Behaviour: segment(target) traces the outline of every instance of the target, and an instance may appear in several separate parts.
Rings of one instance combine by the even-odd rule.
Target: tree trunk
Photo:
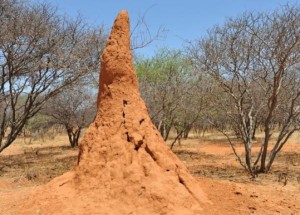
[[[183,138],[186,139],[187,139],[192,127],[193,126],[188,126],[184,129]]]
[[[251,142],[247,142],[246,144],[245,142],[245,158],[247,167],[250,174],[254,177],[252,166],[251,157],[252,159],[251,146]]]
[[[267,125],[265,128],[265,135],[263,147],[262,151],[261,160],[261,164],[259,172],[264,173],[266,172],[266,161],[268,146],[269,140],[271,135],[270,134],[270,129]]]
[[[172,127],[173,126],[166,126],[165,124],[164,129],[165,127],[164,137],[165,142],[168,138]]]
[[[165,135],[165,126],[162,120],[161,120],[159,124],[159,125],[158,129],[162,137],[166,136]]]
[[[81,131],[81,128],[80,127],[75,129],[73,128],[69,128],[71,127],[66,126],[67,134],[68,134],[69,142],[72,148],[77,147],[79,144],[79,139]]]
[[[265,169],[265,172],[268,172],[270,169],[274,161],[277,154],[277,153],[275,150],[274,152],[272,151],[270,155],[270,158],[268,163]]]
[[[14,142],[18,135],[21,131],[23,128],[25,124],[26,123],[22,123],[19,127],[11,128],[11,130],[7,138],[6,139],[5,143],[2,145],[0,145],[0,153]]]
[[[256,140],[256,133],[258,125],[257,119],[256,121],[255,119],[254,123],[252,135],[252,140]]]
[[[180,144],[180,140],[183,133],[183,131],[179,131],[181,132],[177,132],[177,135],[171,144],[170,149],[172,150],[177,140],[178,140],[179,146]]]

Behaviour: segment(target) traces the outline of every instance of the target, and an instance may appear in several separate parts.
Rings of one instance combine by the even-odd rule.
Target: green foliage
[[[159,49],[157,53],[150,59],[145,58],[141,57],[137,59],[135,64],[138,77],[141,79],[145,79],[152,82],[159,83],[167,82],[172,81],[172,76],[176,76],[178,74],[184,75],[190,69],[190,65],[186,57],[182,53],[182,51],[178,50],[174,50],[163,48],[164,49]]]
[[[199,112],[202,111],[201,104],[203,100],[202,92],[204,87],[200,86],[202,82],[200,77],[202,74],[198,72],[196,68],[192,64],[188,57],[184,55],[181,50],[173,50],[164,48],[159,50],[151,59],[142,58],[138,58],[136,62],[136,68],[140,83],[140,90],[148,108],[151,117],[156,126],[160,130],[163,137],[167,140],[170,130],[173,128],[180,132],[188,132],[199,117],[200,116]]]
[[[41,128],[48,128],[52,126],[54,124],[51,118],[51,117],[48,116],[44,114],[40,113],[38,113],[27,121],[24,128],[32,132]]]

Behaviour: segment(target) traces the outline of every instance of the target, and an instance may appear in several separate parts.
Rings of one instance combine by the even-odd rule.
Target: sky
[[[147,56],[153,56],[155,52],[158,48],[165,47],[176,49],[183,47],[186,41],[192,41],[200,38],[206,35],[207,31],[215,25],[221,25],[225,22],[227,18],[240,16],[244,11],[259,12],[270,12],[288,3],[292,5],[296,4],[300,4],[300,0],[31,0],[31,2],[47,2],[58,7],[59,13],[69,15],[67,16],[76,17],[80,13],[90,25],[103,25],[110,30],[114,20],[120,10],[124,9],[128,11],[130,18],[131,26],[134,26],[139,18],[144,15],[148,26],[153,35],[161,26],[168,31],[164,38],[153,42],[147,47],[137,50],[138,53]]]

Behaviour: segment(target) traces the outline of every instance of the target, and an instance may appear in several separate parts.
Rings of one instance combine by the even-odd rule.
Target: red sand
[[[123,214],[176,214],[180,215],[189,214],[201,214],[201,206],[209,202],[206,196],[202,191],[197,181],[190,174],[187,169],[177,157],[170,150],[149,118],[146,107],[138,91],[138,80],[133,66],[130,45],[129,19],[126,11],[121,11],[116,20],[113,27],[101,60],[100,88],[98,99],[98,111],[94,122],[89,126],[81,143],[78,164],[73,171],[67,173],[53,180],[40,188],[27,200],[17,208],[16,214],[73,215],[110,214],[114,215]]]

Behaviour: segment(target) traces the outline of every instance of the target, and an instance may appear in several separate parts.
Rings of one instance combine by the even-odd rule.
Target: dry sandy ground
[[[238,164],[229,146],[223,140],[215,141],[207,139],[203,140],[195,138],[183,141],[181,146],[176,146],[174,150],[179,157],[187,166],[191,173],[195,176],[213,204],[204,206],[202,214],[300,214],[300,142],[295,139],[285,147],[275,163],[272,172],[267,175],[261,175],[256,180],[252,180]],[[21,141],[13,145],[0,156],[0,215],[15,215],[14,210],[15,205],[19,204],[41,185],[55,177],[62,174],[70,169],[76,164],[77,154],[77,149],[69,149],[66,136],[58,136],[53,140],[49,140],[43,143],[35,142],[31,145],[24,146]],[[284,186],[284,179],[279,180],[279,176],[283,176],[287,178],[287,182]],[[241,144],[238,149],[242,152]]]
[[[199,140],[188,140],[182,146],[175,149],[179,157],[184,161],[188,168],[194,176],[199,178],[199,182],[209,198],[215,204],[212,206],[206,205],[204,214],[296,214],[300,214],[300,142],[294,141],[285,147],[273,166],[272,172],[267,175],[261,175],[253,181],[248,174],[240,167],[228,145],[223,143],[205,142],[199,142]],[[284,180],[278,177],[283,176],[287,178],[287,184],[284,186]],[[243,149],[241,145],[238,151],[242,152]]]

